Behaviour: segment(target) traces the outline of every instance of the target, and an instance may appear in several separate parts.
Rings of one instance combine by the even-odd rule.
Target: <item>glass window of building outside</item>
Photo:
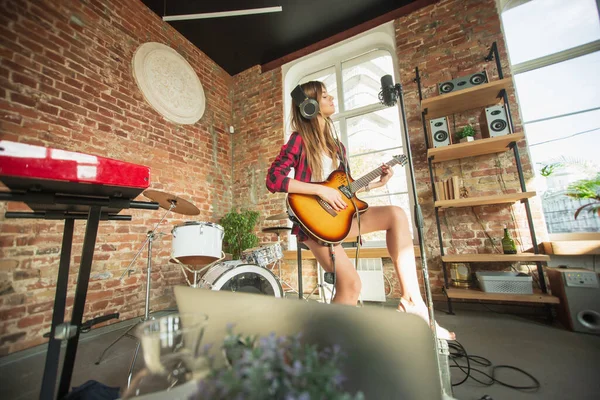
[[[333,117],[335,127],[340,139],[348,150],[352,178],[357,179],[391,160],[394,155],[403,154],[403,136],[400,127],[400,118],[398,106],[388,108],[380,103],[378,97],[381,85],[380,78],[387,74],[394,76],[394,68],[392,56],[387,50],[374,50],[365,54],[335,62],[329,67],[311,73],[301,78],[298,83],[316,80],[324,83],[329,93],[335,96],[336,113]],[[357,196],[367,202],[369,206],[392,205],[402,207],[412,221],[410,200],[408,188],[409,181],[408,168],[395,166],[394,175],[384,187],[368,192],[362,192]],[[363,236],[365,246],[385,246],[385,232],[376,232]]]
[[[521,115],[531,158],[536,174],[536,189],[541,198],[548,233],[600,232],[600,165],[598,153],[600,146],[600,73],[600,19],[596,0],[533,0],[502,12],[502,22],[513,72]],[[584,198],[574,198],[572,194],[579,194]],[[581,209],[576,218],[574,214]]]

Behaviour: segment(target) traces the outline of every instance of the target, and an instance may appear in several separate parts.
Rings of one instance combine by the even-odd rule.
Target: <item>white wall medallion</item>
[[[133,75],[139,88],[150,105],[168,120],[174,122],[182,124],[193,124],[201,118],[205,109],[205,97],[202,85],[196,73],[187,61],[173,49],[161,43],[151,42],[143,44],[135,51],[132,62]]]

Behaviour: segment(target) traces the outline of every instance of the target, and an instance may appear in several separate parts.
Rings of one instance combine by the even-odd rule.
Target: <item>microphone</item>
[[[387,106],[392,106],[396,104],[397,100],[397,91],[396,87],[393,82],[393,79],[391,75],[384,75],[381,79],[381,91],[379,94],[379,99],[381,103]]]

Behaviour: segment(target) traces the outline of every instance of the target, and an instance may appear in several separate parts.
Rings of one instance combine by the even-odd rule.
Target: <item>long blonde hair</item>
[[[334,168],[337,167],[337,159],[338,145],[332,134],[332,127],[333,123],[329,117],[326,118],[325,128],[322,131],[319,125],[318,118],[308,119],[304,118],[301,114],[298,105],[293,102],[291,113],[291,129],[299,133],[303,141],[303,150],[306,154],[307,160],[313,176],[321,177],[324,169],[322,155],[324,154],[332,158],[334,164]],[[318,102],[322,95],[325,86],[320,81],[311,81],[300,85],[307,97],[314,99]]]

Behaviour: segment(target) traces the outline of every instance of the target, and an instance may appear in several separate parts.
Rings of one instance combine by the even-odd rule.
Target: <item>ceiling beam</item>
[[[285,64],[352,37],[390,21],[407,15],[419,9],[438,2],[441,0],[417,0],[406,5],[344,31],[277,59],[261,65],[261,73],[267,72],[276,68],[280,67]]]

